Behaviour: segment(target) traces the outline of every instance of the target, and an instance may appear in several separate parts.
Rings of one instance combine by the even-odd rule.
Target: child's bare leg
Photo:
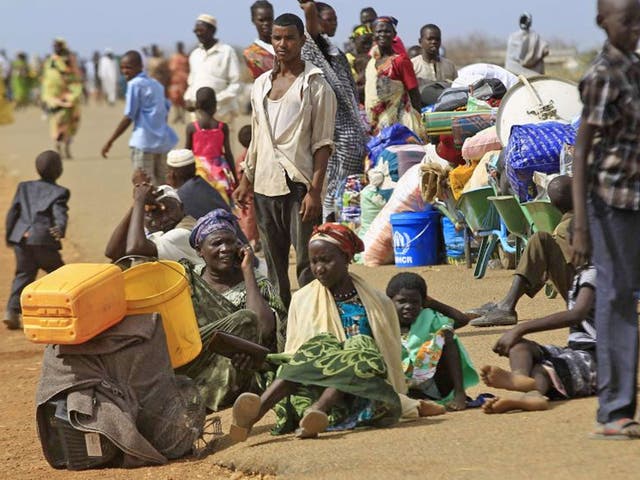
[[[521,394],[517,396],[509,398],[505,398],[497,397],[487,400],[482,407],[484,412],[488,414],[499,413],[503,413],[514,410],[535,411],[547,410],[549,406],[548,400],[536,390],[530,392]]]
[[[492,387],[505,389],[514,391],[527,392],[537,389],[536,379],[532,377],[534,365],[541,364],[541,358],[539,348],[534,342],[523,340],[512,347],[509,353],[510,366],[512,371],[510,372],[496,366],[484,366],[481,370],[480,375],[485,384]]]
[[[444,395],[448,395],[453,390],[454,394],[454,398],[447,406],[448,409],[456,411],[466,409],[466,393],[464,389],[463,381],[462,364],[460,356],[460,351],[454,339],[454,333],[449,330],[444,333],[445,341],[441,359],[437,366],[434,378],[439,391]]]
[[[532,368],[531,375],[534,379],[536,383],[536,389],[541,395],[546,395],[551,388],[552,384],[551,380],[548,373],[541,364],[537,364]]]

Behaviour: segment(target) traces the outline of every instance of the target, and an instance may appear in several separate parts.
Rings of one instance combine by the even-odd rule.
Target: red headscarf
[[[364,249],[364,245],[361,239],[349,228],[341,224],[328,222],[314,228],[310,241],[318,240],[322,240],[337,246],[341,250],[346,253],[351,261],[356,253],[361,253]]]

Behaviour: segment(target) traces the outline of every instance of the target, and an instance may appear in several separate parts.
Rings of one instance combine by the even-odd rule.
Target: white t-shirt
[[[203,260],[189,244],[190,230],[183,228],[175,228],[166,232],[159,231],[151,234],[146,237],[155,244],[158,252],[158,258],[162,260],[167,260],[178,261],[183,258],[187,259],[191,262],[196,265],[205,263]]]

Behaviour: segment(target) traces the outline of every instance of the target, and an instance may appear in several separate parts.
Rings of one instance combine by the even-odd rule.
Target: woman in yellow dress
[[[53,45],[54,53],[46,59],[43,67],[42,90],[42,99],[48,110],[52,138],[56,144],[56,150],[67,158],[71,158],[70,144],[77,131],[80,120],[80,104],[82,92],[82,79],[75,55],[70,52],[65,41],[60,38],[56,38]],[[62,149],[64,144],[64,154]]]

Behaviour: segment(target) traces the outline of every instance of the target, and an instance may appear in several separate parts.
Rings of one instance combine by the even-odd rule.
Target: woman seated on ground
[[[264,384],[263,379],[254,371],[235,368],[230,360],[212,351],[209,345],[214,331],[227,332],[264,346],[275,352],[282,351],[286,326],[286,310],[280,299],[274,286],[263,276],[254,270],[254,256],[250,246],[241,244],[238,235],[238,224],[235,216],[223,209],[216,209],[199,219],[190,235],[190,244],[204,261],[204,265],[195,266],[187,260],[181,261],[185,268],[191,285],[192,299],[203,343],[203,349],[199,356],[178,371],[194,379],[210,410],[214,411],[231,404],[241,392],[262,390]]]
[[[425,137],[419,113],[422,107],[417,78],[410,59],[404,54],[396,54],[393,49],[393,40],[396,35],[397,20],[392,17],[379,17],[374,23],[374,39],[376,44],[371,51],[371,57],[365,71],[365,107],[373,135],[377,135],[383,128],[400,122],[420,136]]]
[[[334,223],[328,223],[316,228],[309,244],[309,255],[315,280],[294,294],[290,306],[285,349],[285,363],[280,369],[275,380],[261,397],[250,393],[240,395],[234,405],[230,436],[237,441],[245,440],[253,425],[273,407],[277,416],[274,434],[294,432],[301,438],[314,437],[327,429],[340,430],[364,426],[387,426],[396,423],[401,415],[417,417],[444,413],[444,408],[430,402],[409,400],[405,395],[406,385],[400,361],[400,337],[399,324],[393,303],[384,294],[373,289],[361,278],[348,272],[348,266],[354,255],[363,250],[362,241],[347,227]]]

